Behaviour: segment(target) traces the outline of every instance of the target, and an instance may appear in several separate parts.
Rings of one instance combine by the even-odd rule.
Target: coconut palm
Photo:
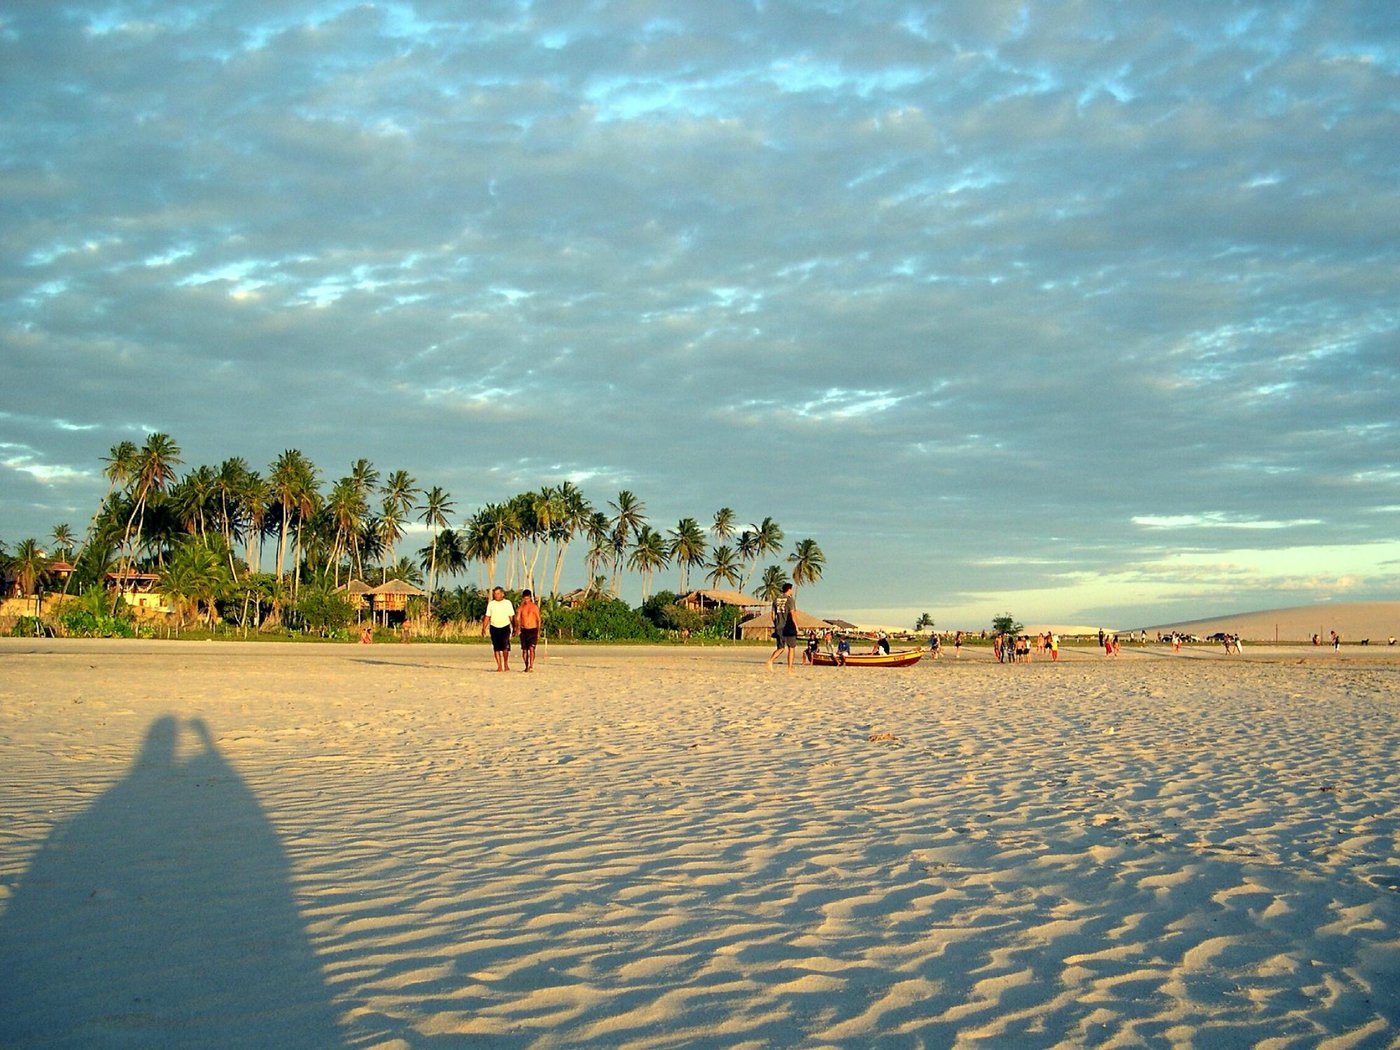
[[[611,589],[615,596],[619,591],[621,560],[631,541],[639,532],[641,527],[645,522],[645,504],[629,490],[622,490],[615,501],[609,502],[615,513],[611,523],[612,578]]]
[[[395,544],[404,536],[403,521],[403,511],[399,502],[390,495],[385,495],[381,505],[378,521],[378,534],[383,550],[383,564],[386,571],[391,562],[396,560]]]
[[[825,563],[825,555],[813,539],[807,538],[797,542],[793,551],[787,559],[792,566],[792,581],[795,587],[799,587],[817,582],[822,576]]]
[[[76,541],[70,525],[66,523],[61,523],[53,527],[50,536],[54,547],[55,557],[71,563],[73,556],[73,551]],[[64,577],[63,593],[66,594],[73,574],[69,572]]]
[[[739,545],[741,555],[746,557],[749,568],[744,578],[746,582],[754,571],[759,559],[780,553],[782,548],[783,531],[771,517],[765,517],[761,523],[752,525],[740,536]]]
[[[366,501],[378,485],[380,474],[368,459],[360,458],[352,465],[350,476]]]
[[[9,559],[10,571],[21,594],[27,596],[35,594],[40,582],[49,570],[51,560],[40,546],[37,539],[27,538],[17,544],[14,555]]]
[[[432,613],[432,598],[436,583],[436,559],[438,544],[439,530],[447,527],[449,518],[455,507],[448,493],[439,486],[434,486],[429,490],[423,491],[424,499],[419,520],[431,529],[431,539],[427,549],[429,553],[429,564],[425,567],[428,572],[428,614]]]
[[[718,543],[724,544],[736,534],[735,522],[736,518],[735,512],[727,506],[721,508],[715,513],[710,531]]]
[[[181,463],[180,449],[168,434],[157,432],[149,435],[144,445],[137,451],[128,479],[131,507],[124,532],[121,547],[126,553],[118,573],[123,573],[134,564],[136,551],[140,546],[147,507],[153,497],[162,494],[176,478],[175,467]],[[120,602],[120,583],[116,603]]]
[[[299,588],[302,563],[303,529],[319,505],[318,469],[300,450],[291,449],[283,452],[274,463],[270,471],[269,479],[275,503],[281,513],[277,565],[277,580],[282,580],[286,571],[286,551],[289,531],[294,532],[294,564],[291,600],[295,601]]]
[[[333,584],[339,586],[339,566],[342,553],[346,556],[353,572],[355,553],[359,550],[358,536],[369,508],[360,487],[350,475],[339,479],[333,484],[326,500],[325,509],[331,524],[333,537],[330,557],[334,567]]]
[[[276,577],[279,582],[283,580],[285,573],[285,559],[289,527],[303,474],[302,468],[305,458],[299,450],[289,449],[284,451],[270,467],[269,479],[274,501],[280,512],[279,533],[276,567]]]
[[[119,488],[126,490],[134,473],[138,448],[133,442],[126,440],[112,446],[104,460],[103,476],[108,479],[108,488],[90,522],[82,545],[86,548],[98,526],[99,518],[112,509],[114,492]]]
[[[467,524],[467,552],[472,559],[480,562],[486,567],[488,588],[494,588],[499,556],[506,550],[514,533],[516,523],[511,509],[508,505],[490,503],[479,510]]]
[[[449,576],[462,572],[470,565],[466,552],[464,535],[452,529],[445,528],[430,539],[429,543],[418,551],[420,568],[428,574],[429,614],[432,610],[432,597],[435,592],[433,581],[436,573],[440,570]]]
[[[186,533],[202,538],[207,531],[209,514],[217,497],[218,476],[212,467],[201,465],[188,473],[171,488],[169,501],[171,510]]]
[[[412,560],[406,557],[401,557],[396,563],[390,564],[386,563],[381,571],[379,583],[383,583],[392,580],[399,580],[411,583],[417,586],[423,583],[423,575],[418,566],[414,564]]]
[[[524,559],[522,545],[522,575],[525,586],[536,590],[535,573],[540,555],[548,543],[553,533],[556,521],[562,516],[563,508],[554,489],[545,485],[539,491],[525,494],[524,500],[528,507],[527,513],[522,514],[522,519],[528,526],[523,538],[527,538],[532,541],[532,552],[527,566]]]
[[[55,525],[50,534],[56,555],[67,561],[71,560],[76,541],[70,525],[66,523]]]
[[[704,564],[706,553],[706,543],[704,535],[695,518],[687,517],[680,520],[675,528],[670,530],[669,553],[680,569],[680,583],[682,594],[688,590],[688,572],[691,567]]]
[[[785,571],[779,565],[770,565],[763,571],[757,593],[757,597],[767,602],[771,602],[781,595],[783,585],[790,582]]]
[[[392,504],[395,510],[393,514],[385,513],[385,518],[391,518],[401,526],[408,518],[414,507],[419,490],[415,479],[404,470],[397,470],[390,473],[386,479],[381,490],[385,505]],[[395,560],[394,546],[404,533],[402,527],[389,543],[389,561]]]
[[[654,573],[665,568],[668,562],[668,547],[663,537],[648,525],[642,524],[628,560],[628,567],[642,576],[642,601],[645,602],[650,593],[650,584]]]
[[[237,568],[233,552],[234,541],[243,531],[243,509],[240,498],[248,481],[250,470],[246,461],[240,457],[231,457],[224,460],[217,472],[215,487],[219,528],[228,552],[228,561],[231,574],[236,580]]]
[[[723,582],[736,587],[741,579],[742,566],[735,551],[727,545],[721,544],[713,549],[706,579],[713,587]]]
[[[593,509],[579,488],[573,482],[565,480],[555,489],[561,505],[561,514],[556,527],[555,561],[552,579],[551,594],[558,594],[564,560],[569,546],[574,538],[587,532]]]
[[[588,583],[586,590],[592,591],[594,582],[600,577],[600,568],[610,559],[612,550],[611,533],[611,520],[602,511],[592,511],[584,525],[584,534],[590,546],[585,557],[585,573]]]
[[[245,529],[245,559],[253,573],[260,573],[263,542],[268,521],[268,513],[273,503],[273,494],[271,486],[257,471],[248,470],[235,491],[239,518]]]
[[[222,554],[194,536],[175,548],[169,563],[161,573],[160,588],[176,605],[177,625],[183,624],[185,606],[192,606],[197,617],[203,605],[209,625],[213,626],[215,601],[230,591],[233,581]]]
[[[175,467],[181,463],[180,449],[169,435],[159,432],[148,435],[146,442],[137,452],[133,475],[130,480],[133,503],[131,515],[128,521],[124,546],[131,543],[132,526],[135,525],[136,542],[132,546],[132,550],[139,546],[146,510],[153,496],[164,493],[176,479]]]

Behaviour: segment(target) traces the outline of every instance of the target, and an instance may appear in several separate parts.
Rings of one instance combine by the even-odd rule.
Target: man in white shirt
[[[506,598],[503,588],[498,586],[493,589],[491,600],[488,602],[483,620],[483,628],[489,630],[497,672],[509,671],[510,646],[515,610],[513,604]]]

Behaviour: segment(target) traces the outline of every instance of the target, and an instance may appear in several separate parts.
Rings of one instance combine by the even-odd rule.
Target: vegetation
[[[337,638],[356,620],[356,608],[338,588],[356,577],[372,586],[394,578],[426,587],[427,597],[409,613],[439,636],[476,633],[489,589],[498,583],[514,595],[528,587],[540,598],[547,629],[554,637],[607,640],[660,638],[670,634],[722,638],[734,637],[738,610],[701,614],[679,605],[673,592],[650,593],[655,574],[676,568],[683,593],[695,585],[744,590],[758,580],[758,599],[769,601],[786,581],[809,587],[822,578],[826,557],[813,538],[799,539],[784,558],[784,532],[771,516],[742,528],[734,509],[722,506],[711,518],[681,517],[673,527],[655,527],[639,495],[626,489],[599,507],[570,481],[483,504],[460,518],[453,497],[440,486],[423,486],[403,469],[382,474],[368,459],[356,459],[342,477],[330,479],[298,449],[286,449],[261,473],[239,456],[181,472],[184,452],[168,434],[153,433],[141,444],[121,441],[102,459],[107,488],[80,542],[67,522],[53,527],[48,551],[38,539],[22,539],[8,555],[0,546],[0,593],[34,594],[59,590],[79,596],[54,613],[67,634],[115,635],[134,630],[123,591],[135,587],[136,574],[152,574],[169,605],[171,629],[302,632]],[[582,566],[590,583],[569,607],[558,601],[567,554],[576,542],[587,544]],[[428,530],[427,545],[407,556],[400,549],[414,521]],[[639,579],[642,605],[633,609],[620,599],[627,572]]]
[[[1014,635],[1019,635],[1024,626],[1009,613],[1004,613],[993,617],[992,628],[993,633],[1000,633]]]

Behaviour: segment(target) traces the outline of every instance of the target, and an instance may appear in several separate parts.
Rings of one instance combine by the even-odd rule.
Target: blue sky
[[[189,467],[239,454],[258,467],[297,447],[334,479],[360,456],[450,491],[460,514],[525,489],[572,478],[600,508],[623,487],[638,493],[658,528],[729,505],[744,523],[772,515],[790,538],[815,537],[828,556],[827,576],[802,599],[812,610],[899,622],[927,609],[941,625],[980,626],[1005,609],[1024,620],[1131,625],[1317,601],[1400,598],[1400,296],[1400,23],[1390,2],[1158,3],[611,2],[117,3],[0,4],[0,537],[10,544],[68,521],[80,531],[105,488],[100,461],[112,444],[160,429],[177,439]]]

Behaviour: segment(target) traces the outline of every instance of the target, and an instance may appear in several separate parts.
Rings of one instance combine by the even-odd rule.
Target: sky
[[[928,611],[941,627],[981,627],[1004,611],[1023,621],[1132,626],[1313,602],[1400,599],[1400,22],[1392,2],[1014,2],[495,0],[356,3],[8,0],[0,15],[0,542],[46,536],[62,521],[81,533],[106,488],[102,459],[117,442],[170,433],[189,467],[240,456],[259,469],[296,447],[332,481],[362,457],[450,492],[460,521],[486,502],[570,479],[602,510],[623,488],[637,493],[657,529],[733,507],[741,524],[774,517],[791,541],[813,537],[828,557],[823,580],[799,592],[805,610],[898,624]]]

